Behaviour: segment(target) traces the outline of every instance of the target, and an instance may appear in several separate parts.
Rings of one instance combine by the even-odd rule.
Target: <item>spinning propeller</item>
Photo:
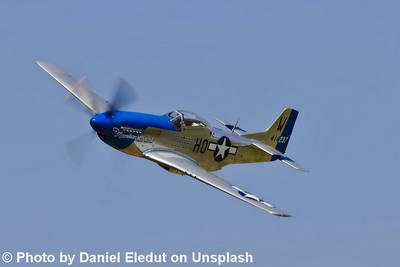
[[[110,128],[114,122],[112,112],[117,110],[121,110],[134,103],[137,98],[137,96],[133,88],[125,78],[119,78],[115,88],[111,97],[111,101],[104,101],[107,105],[107,109],[104,109],[104,105],[100,104],[96,105],[97,101],[92,101],[95,105],[95,111],[104,111],[101,113],[95,113],[95,115],[91,117],[90,124],[93,130],[87,132],[73,139],[64,146],[69,159],[76,165],[80,165],[88,152],[96,133],[101,134],[104,130]],[[121,161],[113,159],[114,164]],[[88,94],[90,98],[92,96]]]

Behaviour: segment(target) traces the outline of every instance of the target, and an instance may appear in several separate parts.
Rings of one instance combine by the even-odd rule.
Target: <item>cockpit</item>
[[[186,126],[187,127],[207,127],[209,124],[206,120],[195,114],[191,112],[182,110],[177,110],[167,114],[175,128],[179,130],[181,129],[182,125]]]

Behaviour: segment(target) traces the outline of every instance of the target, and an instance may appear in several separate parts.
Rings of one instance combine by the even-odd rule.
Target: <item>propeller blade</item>
[[[111,99],[110,103],[113,109],[118,110],[120,110],[125,107],[135,102],[137,98],[137,95],[132,85],[124,78],[120,77],[118,81],[116,89],[115,89],[113,97]]]
[[[94,131],[90,131],[78,136],[65,144],[65,151],[67,155],[67,156],[73,164],[79,166],[83,161],[88,152],[92,142],[95,136],[95,132]]]

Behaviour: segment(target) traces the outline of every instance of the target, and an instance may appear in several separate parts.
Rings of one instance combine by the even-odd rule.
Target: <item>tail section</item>
[[[290,108],[286,108],[281,114],[267,130],[263,132],[242,135],[245,137],[258,140],[277,150],[282,153],[285,153],[288,144],[298,115],[298,111]]]
[[[264,151],[272,156],[271,161],[277,159],[297,170],[303,171],[307,171],[294,161],[288,157],[283,155],[285,152],[288,144],[298,115],[298,111],[290,108],[286,108],[274,122],[266,131],[257,133],[248,134],[242,135],[251,139],[252,144],[256,147]]]

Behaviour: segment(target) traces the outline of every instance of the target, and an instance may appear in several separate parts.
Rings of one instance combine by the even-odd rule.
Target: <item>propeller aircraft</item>
[[[237,126],[220,119],[216,120],[229,129],[229,132],[211,126],[206,120],[191,112],[183,110],[177,110],[161,115],[156,115],[134,112],[123,111],[122,109],[130,100],[135,95],[133,90],[125,80],[121,80],[112,101],[106,101],[86,85],[83,78],[78,80],[66,72],[49,63],[37,60],[37,64],[64,87],[85,106],[91,113],[90,125],[102,141],[113,148],[130,155],[147,159],[156,163],[166,170],[176,174],[187,175],[274,215],[285,217],[291,217],[287,213],[279,210],[262,199],[223,179],[211,173],[229,164],[264,162],[279,160],[297,170],[305,171],[301,166],[291,159],[284,155],[287,147],[299,112],[288,107],[283,111],[267,130],[261,132],[249,133]]]

